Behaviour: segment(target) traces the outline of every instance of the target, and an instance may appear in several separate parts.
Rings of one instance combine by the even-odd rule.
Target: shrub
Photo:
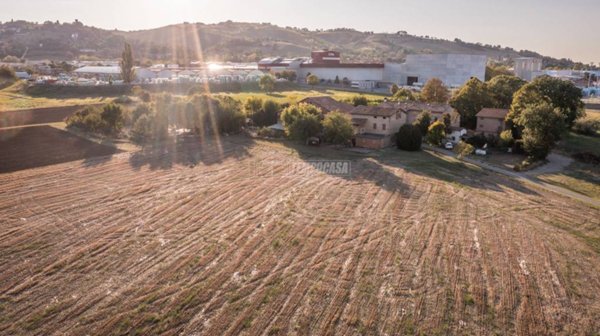
[[[481,134],[477,134],[467,139],[466,142],[476,148],[482,148],[487,142],[487,140],[485,136]]]
[[[153,121],[152,117],[148,114],[144,114],[139,117],[135,122],[133,127],[131,131],[131,139],[135,142],[139,143],[143,143],[154,138],[153,134],[154,128]]]
[[[597,136],[600,131],[600,120],[596,119],[588,118],[580,118],[575,121],[573,125],[572,130],[577,133],[588,136]]]
[[[500,135],[499,141],[498,144],[500,147],[507,148],[513,147],[514,143],[514,139],[512,135],[512,131],[510,130],[504,130]]]
[[[146,115],[151,115],[152,111],[149,105],[147,104],[141,104],[136,107],[133,111],[131,116],[131,120],[132,124],[135,124],[136,122],[141,116]]]
[[[474,152],[475,148],[471,145],[463,141],[461,141],[455,146],[454,150],[458,157],[461,158],[465,157],[472,154]]]
[[[101,114],[101,117],[105,124],[105,128],[104,133],[108,134],[109,133],[115,133],[119,131],[122,127],[124,118],[122,109],[120,106],[113,104],[108,104],[103,107]]]
[[[260,77],[259,83],[260,89],[266,92],[272,92],[275,88],[275,81],[272,76],[268,75],[267,75]]]
[[[257,135],[260,137],[275,138],[281,137],[281,132],[267,127],[261,127],[257,132]]]
[[[406,124],[401,126],[396,136],[397,148],[408,151],[416,151],[420,150],[422,142],[422,134],[419,127],[415,125]]]
[[[320,121],[322,116],[320,109],[308,104],[301,104],[297,105],[292,105],[282,111],[281,118],[284,125],[286,134],[290,139],[304,141],[309,137],[315,136],[321,131],[321,125]]]
[[[319,79],[316,75],[312,75],[312,74],[307,77],[307,83],[312,86],[318,85],[320,81]]]
[[[102,119],[100,110],[96,107],[92,106],[88,106],[68,117],[66,119],[67,128],[75,128],[84,131],[94,133],[99,132],[103,132],[106,128],[105,122]]]
[[[417,98],[415,94],[410,90],[406,88],[399,88],[393,95],[391,98],[392,101],[415,101]]]
[[[239,101],[227,96],[225,97],[220,97],[218,104],[218,109],[216,115],[217,119],[218,131],[220,133],[235,133],[239,132],[245,123],[245,117],[240,106]]]
[[[15,73],[13,69],[7,66],[0,66],[0,78],[5,79],[16,79],[16,77]]]
[[[427,134],[431,121],[431,115],[429,111],[423,111],[417,116],[416,120],[412,124],[418,127],[419,127],[421,134]]]
[[[323,121],[323,128],[325,140],[330,143],[335,144],[345,144],[349,142],[352,138],[354,131],[350,117],[347,115],[337,111],[333,111],[326,115]]]
[[[278,114],[281,108],[279,104],[274,101],[270,99],[265,100],[255,97],[250,97],[244,104],[244,111],[247,117],[251,119],[256,126],[269,126],[277,123]]]
[[[133,101],[130,97],[125,95],[121,95],[113,100],[113,103],[118,104],[129,104],[133,103]]]
[[[143,102],[147,102],[146,103],[151,101],[151,95],[148,91],[144,90],[140,93],[139,97]]]
[[[362,106],[367,106],[368,104],[368,99],[363,95],[357,95],[352,98],[352,104],[355,106],[364,105]]]
[[[442,142],[445,137],[445,126],[441,121],[437,121],[435,122],[429,126],[427,134],[427,139],[428,143],[434,146],[439,146],[443,143]]]
[[[136,85],[131,88],[131,92],[134,96],[138,96],[142,93],[143,89],[138,85]]]

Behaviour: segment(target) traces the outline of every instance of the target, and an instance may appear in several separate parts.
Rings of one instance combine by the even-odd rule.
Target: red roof
[[[484,108],[475,116],[479,117],[492,118],[504,120],[509,112],[509,110],[508,109],[488,108]]]
[[[338,63],[340,64],[333,63],[329,64],[323,63],[302,63],[299,67],[306,68],[384,68],[384,63]]]

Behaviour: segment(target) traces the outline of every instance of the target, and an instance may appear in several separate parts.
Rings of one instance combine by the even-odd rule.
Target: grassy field
[[[91,104],[96,103],[107,102],[116,96],[104,97],[95,96],[64,98],[66,97],[40,96],[33,97],[23,93],[23,88],[24,82],[20,82],[0,90],[0,112],[5,111],[46,107],[50,107]],[[293,90],[269,93],[269,94],[260,91],[254,92],[226,93],[217,93],[227,95],[237,99],[243,101],[252,96],[259,97],[265,99],[269,98],[281,103],[293,103],[310,96],[320,96],[327,95],[341,101],[348,101],[360,93],[329,89],[305,89],[300,87]],[[370,101],[382,101],[385,95],[375,94],[364,94]]]
[[[545,174],[537,177],[544,181],[582,194],[596,199],[600,199],[600,168],[594,165],[577,162],[574,162],[561,172],[553,174]]]
[[[280,103],[294,103],[307,97],[318,96],[330,96],[339,101],[350,101],[355,96],[361,93],[336,90],[331,89],[315,90],[306,89],[308,90],[299,90],[276,92],[269,94],[262,92],[225,93],[225,94],[239,100],[244,101],[250,97],[259,97],[265,99],[272,99]],[[386,95],[372,94],[366,94],[362,94],[372,101],[382,101]]]
[[[557,145],[556,149],[560,152],[565,154],[570,155],[581,152],[589,152],[597,154],[595,155],[600,155],[600,137],[593,137],[581,135],[573,132],[570,132],[563,137],[563,138]]]
[[[22,85],[25,84],[21,82],[12,85],[4,89],[0,90],[0,112],[6,111],[28,109],[47,107],[69,106],[74,105],[81,105],[99,103],[108,100],[104,97],[92,97],[70,98],[66,99],[62,98],[42,97],[32,97],[22,93]]]

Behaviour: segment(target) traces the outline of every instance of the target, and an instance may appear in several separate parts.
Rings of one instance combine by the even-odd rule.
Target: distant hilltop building
[[[449,87],[459,87],[472,77],[484,80],[487,61],[487,56],[479,55],[446,54],[408,55],[405,63],[342,63],[340,52],[327,50],[312,51],[310,59],[306,57],[288,58],[274,57],[262,59],[258,64],[258,68],[263,71],[278,72],[291,70],[296,72],[300,81],[304,80],[308,75],[316,75],[321,81],[350,81],[353,87],[364,89],[369,89],[380,83],[393,83],[404,86],[420,85],[435,77],[440,79]]]
[[[541,74],[542,68],[542,59],[529,57],[522,57],[514,59],[514,72],[516,76],[524,80],[529,81],[533,80],[533,79]]]

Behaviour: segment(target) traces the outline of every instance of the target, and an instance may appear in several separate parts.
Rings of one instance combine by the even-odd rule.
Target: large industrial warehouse
[[[394,83],[403,86],[419,85],[434,77],[439,78],[449,87],[458,87],[474,76],[484,81],[487,57],[483,55],[443,54],[430,54],[408,55],[404,63],[342,63],[340,53],[336,51],[321,50],[312,52],[310,58],[302,57],[287,59],[277,57],[264,59],[259,62],[259,69],[274,72],[286,70],[292,70],[296,72],[300,81],[312,74],[325,81],[333,81],[346,79],[363,88],[368,88],[380,83],[387,84]]]

